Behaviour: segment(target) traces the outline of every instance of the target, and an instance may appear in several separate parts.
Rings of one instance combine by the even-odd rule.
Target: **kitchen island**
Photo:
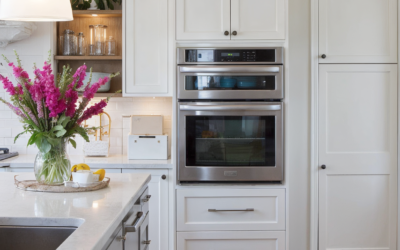
[[[64,250],[79,249],[103,249],[109,241],[115,231],[121,224],[121,222],[131,209],[136,201],[146,189],[151,178],[149,174],[106,174],[111,180],[109,187],[101,190],[91,192],[71,193],[48,193],[24,191],[14,187],[14,179],[15,173],[0,173],[0,225],[8,225],[14,221],[21,219],[34,223],[41,218],[46,218],[49,224],[61,221],[67,221],[75,223],[77,228],[62,244],[58,249]],[[21,173],[17,176],[18,180],[30,180],[34,179],[33,173]]]

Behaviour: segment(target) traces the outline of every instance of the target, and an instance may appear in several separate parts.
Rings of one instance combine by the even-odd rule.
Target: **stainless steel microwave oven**
[[[283,128],[284,124],[282,100],[284,96],[282,48],[242,48],[238,49],[220,48],[213,49],[179,48],[178,53],[178,85],[177,90],[178,106],[178,182],[279,182],[283,180],[284,173],[283,158]]]

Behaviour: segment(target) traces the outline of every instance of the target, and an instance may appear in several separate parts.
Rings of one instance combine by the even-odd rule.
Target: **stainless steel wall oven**
[[[178,48],[178,55],[178,137],[178,182],[264,182],[268,181],[279,182],[283,180],[283,105],[282,100],[284,96],[283,81],[283,48],[218,48],[214,49],[184,48]]]

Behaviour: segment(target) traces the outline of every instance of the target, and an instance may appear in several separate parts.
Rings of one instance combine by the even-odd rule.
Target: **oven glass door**
[[[254,116],[233,116],[228,115],[224,116],[186,116],[186,166],[261,166],[274,167],[276,162],[275,155],[275,147],[276,117],[272,115]]]
[[[252,65],[250,66],[219,66],[215,65],[209,66],[197,65],[199,66],[178,66],[178,98],[181,99],[283,99],[283,74],[281,65],[265,66]]]
[[[204,173],[198,174],[205,171],[198,169],[203,169],[208,171],[212,168],[217,169],[224,170],[224,168],[245,170],[246,169],[254,168],[265,169],[270,168],[272,172],[282,173],[282,142],[283,138],[282,131],[282,112],[281,103],[266,104],[220,103],[217,106],[212,103],[202,103],[205,105],[195,105],[188,103],[180,104],[180,120],[179,125],[185,128],[180,130],[180,137],[179,141],[180,147],[180,177],[195,180],[196,178],[201,179],[204,177]],[[225,173],[222,172],[213,176],[209,176],[210,181],[219,179],[224,180],[227,178],[222,177]],[[259,176],[255,178],[262,178],[267,179],[271,176]],[[237,178],[243,178],[249,174],[245,174]],[[280,178],[273,174],[274,180]]]

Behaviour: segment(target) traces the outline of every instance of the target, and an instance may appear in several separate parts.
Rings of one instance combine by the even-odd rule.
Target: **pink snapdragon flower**
[[[29,90],[31,86],[30,84],[31,80],[29,77],[28,73],[22,69],[22,67],[15,66],[14,63],[10,62],[8,65],[13,68],[13,73],[15,77],[19,82],[24,84],[27,89]]]
[[[39,87],[35,91],[41,90],[44,95],[45,99],[46,106],[50,111],[49,117],[56,117],[59,113],[63,112],[66,108],[65,100],[61,98],[61,94],[59,88],[56,87],[54,81],[54,76],[52,73],[51,65],[46,62],[45,63],[42,71],[35,71],[37,75],[40,82]]]
[[[76,90],[74,89],[78,89],[83,86],[83,80],[85,79],[86,75],[86,69],[87,69],[86,65],[82,65],[84,66],[79,67],[73,77],[74,79],[70,85],[69,85],[65,94],[65,97],[67,104],[65,115],[71,117],[71,119],[74,115],[76,110],[76,103],[78,99],[78,94]]]
[[[90,119],[92,116],[97,115],[103,112],[104,112],[103,108],[107,106],[107,104],[106,100],[101,100],[100,102],[90,107],[86,110],[84,112],[82,116],[77,122],[79,124],[80,124],[84,121]]]
[[[73,89],[68,89],[65,94],[65,98],[67,101],[67,106],[66,110],[65,115],[71,117],[71,119],[74,115],[76,110],[76,103],[78,99],[78,92]]]
[[[13,84],[8,78],[3,76],[3,75],[0,74],[0,81],[4,82],[3,83],[3,86],[10,95],[13,96],[17,94],[18,94]]]
[[[73,76],[74,81],[70,84],[69,88],[71,88],[76,85],[76,89],[78,89],[82,87],[83,86],[83,82],[86,76],[86,72],[87,66],[85,65],[81,65],[83,66],[79,67]]]
[[[100,78],[98,82],[90,86],[88,85],[85,89],[84,94],[83,92],[83,97],[87,99],[89,101],[93,98],[98,89],[103,85],[108,82],[109,78],[107,77],[106,77],[102,79]]]

